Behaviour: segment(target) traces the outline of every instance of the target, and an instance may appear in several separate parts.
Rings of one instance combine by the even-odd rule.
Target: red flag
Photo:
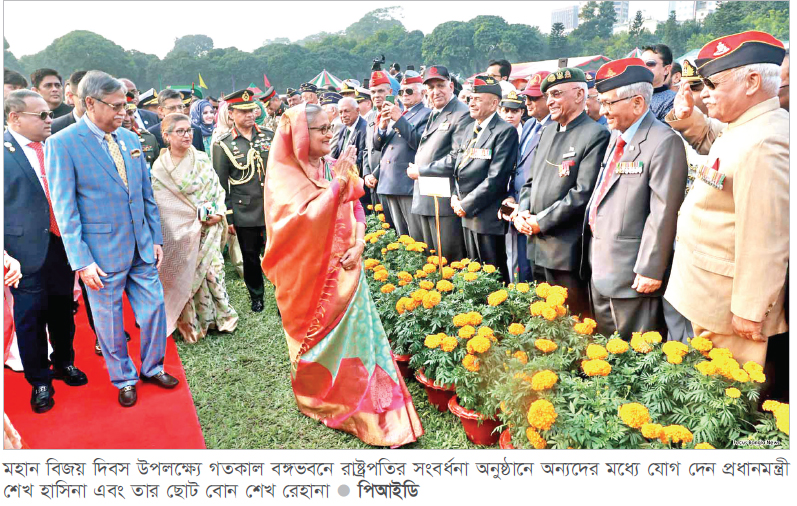
[[[266,89],[270,87],[271,86],[265,73],[264,74],[264,88]]]

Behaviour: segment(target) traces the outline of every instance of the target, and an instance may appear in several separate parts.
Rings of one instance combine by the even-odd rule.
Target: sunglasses
[[[36,116],[40,117],[41,120],[44,121],[48,118],[53,119],[54,117],[54,112],[52,111],[43,111],[39,113],[20,111],[19,114],[24,114]]]
[[[702,91],[704,84],[700,81],[689,82],[689,86],[691,90],[691,91],[696,92]]]
[[[659,63],[655,60],[648,60],[646,61],[645,62],[645,66],[649,68],[653,68],[657,66],[658,64]]]
[[[718,81],[713,81],[708,78],[700,77],[700,82],[706,87],[710,90],[714,90],[721,84],[729,80],[731,73],[728,73],[724,78]]]
[[[398,93],[399,96],[405,95],[409,96],[413,95],[414,91],[413,89],[409,88],[407,89],[400,89]]]

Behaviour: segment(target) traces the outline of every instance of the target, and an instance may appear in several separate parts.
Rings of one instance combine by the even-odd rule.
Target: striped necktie
[[[111,134],[106,134],[105,139],[108,144],[109,151],[119,174],[126,188],[128,187],[127,175],[124,160],[118,145]]]

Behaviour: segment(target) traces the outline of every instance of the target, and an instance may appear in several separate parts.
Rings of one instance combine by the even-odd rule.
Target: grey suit
[[[362,174],[363,179],[368,175],[372,175],[379,180],[379,172],[381,155],[381,151],[374,147],[374,138],[376,130],[376,119],[377,113],[376,109],[372,109],[364,118],[367,122],[366,127],[366,138],[365,151],[363,159]],[[361,202],[369,201],[375,204],[379,203],[376,190],[365,187],[366,191],[366,195],[361,200]]]
[[[400,235],[409,235],[418,240],[422,240],[422,230],[419,216],[411,213],[414,181],[408,177],[406,172],[409,164],[415,161],[416,153],[421,136],[426,126],[431,110],[420,103],[408,111],[395,122],[391,129],[384,132],[377,131],[374,137],[374,148],[381,151],[380,165],[377,190],[380,200],[388,206],[397,231]]]
[[[581,271],[585,278],[588,274],[587,256],[591,265],[591,293],[593,309],[598,327],[597,331],[606,335],[618,331],[623,338],[630,339],[633,332],[654,330],[665,331],[661,301],[672,260],[678,210],[684,198],[683,188],[685,184],[688,170],[682,139],[668,126],[655,119],[654,114],[649,111],[644,117],[638,129],[626,146],[617,166],[625,162],[633,163],[630,174],[627,168],[615,169],[603,198],[596,202],[599,190],[597,186],[589,202],[583,223],[583,250]],[[664,282],[660,289],[650,294],[640,294],[632,287],[636,274]],[[603,161],[599,182],[604,178],[620,135],[620,131],[614,131]],[[597,204],[594,229],[589,226],[589,212]]]
[[[454,97],[450,101],[432,121],[431,115],[420,141],[415,160],[422,177],[450,177],[452,195],[456,190],[453,178],[454,163],[462,142],[467,143],[472,133],[474,119],[470,117],[468,106]],[[451,260],[458,260],[467,256],[461,219],[455,215],[448,202],[442,202],[439,208],[442,248],[443,254]],[[420,216],[424,242],[439,249],[436,236],[434,197],[421,196],[417,180],[414,184],[413,194],[412,213]],[[432,167],[432,163],[449,156],[450,163]]]
[[[541,231],[530,238],[534,247],[528,250],[535,269],[535,281],[559,284],[568,288],[568,302],[574,314],[585,313],[589,310],[586,281],[579,279],[583,222],[587,203],[595,186],[598,174],[610,137],[609,131],[588,117],[583,111],[578,117],[569,123],[564,132],[558,123],[552,122],[544,128],[531,165],[531,176],[520,192],[519,211],[529,210],[537,220]]]

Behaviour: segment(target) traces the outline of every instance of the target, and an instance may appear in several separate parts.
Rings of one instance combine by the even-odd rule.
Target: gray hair
[[[21,112],[27,110],[26,98],[38,98],[44,100],[40,94],[30,90],[24,89],[20,89],[11,92],[4,101],[4,111],[6,118],[12,112]]]
[[[738,84],[742,84],[751,73],[758,73],[761,77],[761,90],[768,96],[773,97],[777,96],[781,82],[781,73],[780,66],[772,63],[759,63],[741,66],[734,69],[733,74],[734,81]]]
[[[159,107],[162,107],[166,100],[172,99],[176,98],[182,100],[182,95],[179,91],[169,88],[168,88],[161,91],[158,95],[158,103]]]
[[[325,105],[321,107],[325,108],[334,108],[335,112],[339,110],[339,103],[330,103]]]
[[[95,70],[91,70],[81,79],[78,88],[78,94],[85,109],[86,106],[86,98],[90,97],[99,99],[103,99],[107,96],[120,90],[125,94],[127,93],[127,88],[122,82],[104,72]]]
[[[588,91],[588,87],[586,82],[578,82],[573,84],[577,85],[572,89],[579,89],[583,90],[584,98],[584,102],[586,102],[586,98]]]
[[[644,99],[646,105],[650,105],[653,94],[653,87],[651,83],[643,82],[637,82],[629,85],[618,87],[616,90],[616,99],[624,99],[639,95]]]
[[[349,104],[352,108],[357,109],[357,103],[355,99],[350,97],[343,97],[338,103],[339,108],[345,104]]]
[[[314,122],[319,113],[324,112],[320,105],[314,104],[306,104],[305,109],[308,127]]]

